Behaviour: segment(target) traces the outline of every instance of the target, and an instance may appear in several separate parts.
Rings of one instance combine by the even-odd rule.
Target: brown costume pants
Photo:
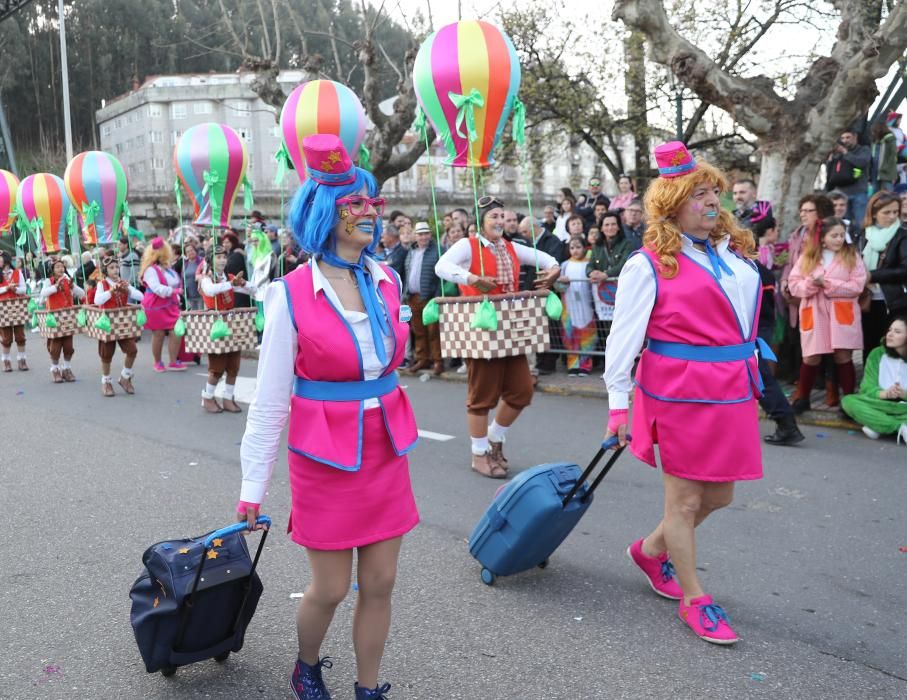
[[[533,395],[533,384],[526,355],[514,356],[488,360],[466,359],[468,380],[467,399],[467,410],[484,413],[495,408],[501,399],[514,409],[521,410],[530,405]]]
[[[241,360],[241,351],[235,351],[230,353],[214,354],[208,354],[208,366],[209,382],[215,385],[221,376],[226,373],[226,382],[229,384],[234,384],[239,371]]]
[[[72,335],[58,338],[47,339],[47,349],[54,364],[58,364],[62,352],[63,360],[69,361],[72,357],[74,353],[73,339]]]
[[[98,350],[100,358],[104,363],[110,363],[114,356],[117,344],[125,356],[134,358],[137,354],[137,346],[135,338],[122,338],[118,340],[104,341],[98,341]]]
[[[8,352],[11,346],[14,341],[19,348],[24,348],[26,341],[25,336],[24,325],[20,324],[13,326],[0,327],[0,345]]]
[[[430,300],[424,299],[419,294],[412,294],[407,297],[406,302],[412,310],[412,318],[410,322],[410,327],[413,337],[415,361],[420,362],[428,362],[437,363],[442,361],[440,334],[440,327],[438,323],[427,326],[422,323],[422,313],[424,308]]]

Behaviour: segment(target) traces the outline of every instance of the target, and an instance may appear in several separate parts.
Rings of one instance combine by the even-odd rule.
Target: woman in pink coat
[[[801,413],[810,408],[809,393],[816,380],[822,355],[833,354],[842,395],[852,394],[855,388],[855,373],[852,357],[853,350],[862,348],[861,311],[857,300],[866,283],[867,273],[864,265],[854,246],[846,241],[845,226],[841,219],[831,217],[822,220],[814,236],[807,239],[802,253],[790,275],[789,284],[792,295],[800,298],[799,319],[803,360],[800,369],[798,396],[793,405],[795,413]]]

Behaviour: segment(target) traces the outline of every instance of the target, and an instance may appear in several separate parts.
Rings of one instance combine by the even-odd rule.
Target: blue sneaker
[[[356,700],[387,700],[385,694],[390,690],[391,686],[389,683],[377,686],[373,689],[359,687],[358,682],[354,684],[356,696]]]
[[[298,659],[290,680],[290,686],[296,700],[331,700],[331,696],[325,686],[322,676],[322,668],[332,668],[332,662],[329,657],[324,657],[312,666]]]

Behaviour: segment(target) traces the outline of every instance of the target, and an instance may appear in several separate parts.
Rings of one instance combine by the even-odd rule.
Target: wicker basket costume
[[[136,315],[143,308],[139,305],[131,304],[126,306],[106,309],[96,306],[86,306],[87,324],[82,330],[87,336],[100,341],[106,342],[129,338],[136,338],[141,336],[142,330],[136,323]],[[110,321],[110,331],[106,332],[98,328],[94,324],[103,314],[107,315]]]
[[[257,342],[257,331],[255,325],[257,309],[253,308],[240,308],[224,311],[190,311],[181,313],[181,317],[186,326],[186,333],[184,337],[186,353],[220,354],[256,348]],[[231,336],[217,340],[211,340],[210,333],[214,323],[218,318],[223,319],[232,332]]]
[[[28,308],[29,298],[24,296],[4,300],[0,300],[0,328],[27,324],[29,320],[29,313]]]
[[[490,359],[521,355],[531,352],[546,352],[549,348],[549,327],[545,307],[548,290],[518,292],[510,294],[466,297],[441,297],[436,299],[440,310],[440,330],[442,355],[447,358]],[[493,304],[498,317],[498,327],[496,331],[472,328],[471,323],[479,304],[486,298]]]
[[[45,310],[36,311],[39,333],[42,338],[48,339],[52,339],[64,337],[80,333],[82,329],[78,325],[77,318],[80,307],[74,306],[70,306],[51,311]],[[54,328],[47,328],[46,321],[48,313],[52,313],[58,326]]]

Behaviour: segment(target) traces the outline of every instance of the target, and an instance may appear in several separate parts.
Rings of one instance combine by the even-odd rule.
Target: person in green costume
[[[870,439],[878,439],[881,435],[896,434],[899,443],[902,439],[907,445],[907,319],[895,318],[891,323],[881,345],[870,352],[864,368],[864,374],[859,393],[842,397],[842,407],[845,412],[863,426],[862,430]]]

